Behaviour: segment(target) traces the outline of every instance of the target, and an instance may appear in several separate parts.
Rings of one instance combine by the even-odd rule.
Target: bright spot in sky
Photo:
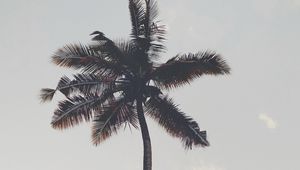
[[[269,116],[265,114],[259,114],[259,117],[258,118],[265,123],[265,124],[269,129],[273,129],[277,128],[277,123],[274,119]]]

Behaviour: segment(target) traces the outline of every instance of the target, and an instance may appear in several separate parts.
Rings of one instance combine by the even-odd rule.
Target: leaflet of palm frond
[[[161,98],[158,96],[154,97],[151,97],[145,104],[147,114],[159,123],[170,135],[181,139],[185,148],[188,149],[192,149],[193,146],[199,146],[203,147],[210,146],[206,138],[206,131],[201,131],[197,123],[191,118],[185,115],[185,113],[181,112],[171,99],[167,98],[168,97]]]
[[[61,78],[57,86],[56,90],[58,90],[64,94],[65,96],[70,97],[70,95],[75,94],[75,95],[79,93],[86,95],[91,94],[99,94],[101,90],[103,90],[115,82],[112,78],[107,78],[99,77],[95,75],[91,74],[76,74],[78,75],[74,75],[74,79],[72,80],[65,76]]]
[[[221,75],[230,73],[230,68],[222,58],[220,55],[213,52],[200,52],[195,54],[190,53],[188,54],[178,55],[172,58],[152,72],[150,77],[153,79],[156,85],[162,88],[167,88],[165,89],[173,88],[184,85],[184,84],[189,83],[193,80],[205,74],[214,75]]]
[[[40,94],[40,98],[41,102],[45,102],[50,101],[52,100],[56,90],[54,89],[47,88],[43,88],[42,90],[41,88]]]
[[[144,30],[143,26],[145,18],[145,10],[146,10],[143,5],[144,4],[143,0],[129,0],[129,9],[131,18],[132,30],[131,35],[133,39],[137,38],[142,35],[143,35]]]
[[[121,99],[117,99],[114,103],[110,103],[104,106],[102,111],[101,114],[95,116],[95,117],[92,129],[92,140],[95,145],[97,145],[104,141],[106,139],[110,137],[113,133],[117,133],[117,132],[123,124],[129,123],[136,128],[138,128],[138,122],[137,115],[134,110],[133,106],[128,104],[125,98],[119,98]]]

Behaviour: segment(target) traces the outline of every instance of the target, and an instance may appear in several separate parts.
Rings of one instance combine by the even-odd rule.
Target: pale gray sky
[[[208,49],[214,50],[222,54],[232,68],[232,75],[221,77],[202,77],[190,85],[170,92],[183,111],[197,120],[201,128],[207,130],[211,146],[205,149],[197,148],[191,151],[185,151],[179,140],[171,137],[153,121],[148,118],[153,150],[153,170],[293,170],[299,170],[300,146],[299,125],[300,67],[299,47],[300,41],[300,0],[159,0],[161,18],[168,27],[168,53],[164,55],[163,61],[179,52],[195,52]],[[77,42],[89,43],[89,34],[98,29],[111,38],[127,38],[130,31],[130,24],[127,0],[44,0],[0,0],[0,53],[2,66],[0,72],[1,81],[0,116],[0,170],[91,170],[108,169],[140,170],[142,166],[142,141],[139,131],[126,129],[97,147],[92,145],[90,135],[90,124],[86,123],[62,132],[51,129],[50,122],[55,106],[61,96],[56,96],[51,104],[39,104],[38,91],[43,87],[55,87],[61,75],[70,74],[69,70],[59,68],[50,63],[50,56],[58,48],[68,43]]]

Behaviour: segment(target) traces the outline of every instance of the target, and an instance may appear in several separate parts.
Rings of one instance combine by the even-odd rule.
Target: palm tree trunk
[[[148,129],[144,114],[142,103],[142,100],[140,96],[137,100],[137,112],[140,125],[142,134],[143,143],[144,149],[143,166],[143,170],[151,170],[152,168],[152,158],[151,143]]]

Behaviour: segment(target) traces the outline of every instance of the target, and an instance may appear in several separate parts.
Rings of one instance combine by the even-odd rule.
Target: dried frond
[[[220,55],[213,52],[201,52],[193,54],[191,53],[182,55],[178,55],[172,58],[157,68],[153,72],[150,77],[153,79],[158,86],[166,89],[173,88],[184,85],[184,84],[189,83],[193,80],[205,74],[214,75],[221,75],[230,73],[230,68]]]
[[[192,149],[192,146],[203,146],[201,147],[210,146],[206,138],[206,131],[201,131],[197,123],[191,118],[187,116],[179,110],[172,100],[166,97],[162,98],[155,96],[157,97],[152,97],[147,101],[145,105],[146,109],[146,113],[160,124],[167,132],[173,136],[181,139],[186,149]]]

